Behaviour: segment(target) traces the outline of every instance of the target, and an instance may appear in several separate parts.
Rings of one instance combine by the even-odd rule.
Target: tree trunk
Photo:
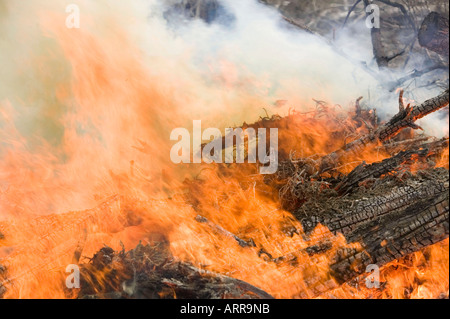
[[[448,58],[449,54],[449,19],[443,16],[436,12],[432,12],[425,18],[419,31],[418,37],[420,45],[430,50],[435,52]]]

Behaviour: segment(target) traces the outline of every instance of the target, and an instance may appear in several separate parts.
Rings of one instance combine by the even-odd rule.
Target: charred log
[[[397,141],[390,141],[378,147],[377,146],[377,150],[384,151],[392,156],[406,149],[415,149],[419,145],[434,139],[433,137],[429,136],[418,136],[420,137],[415,137],[411,139],[405,139]],[[444,148],[448,148],[449,144],[449,138],[444,138],[439,140],[431,142],[430,143],[432,146],[433,151],[441,152]]]
[[[100,250],[93,258],[90,263],[82,267],[81,272],[82,289],[77,297],[88,299],[108,298],[117,299],[127,299],[131,298],[142,299],[231,299],[239,298],[248,299],[273,299],[269,294],[249,284],[242,281],[196,268],[190,264],[177,261],[169,252],[168,242],[161,238],[146,246],[140,245],[136,248],[128,252],[116,252],[112,249],[107,247]]]
[[[340,195],[344,195],[359,187],[360,184],[370,179],[377,179],[386,174],[396,172],[401,169],[405,168],[409,169],[411,165],[417,166],[422,163],[425,168],[433,167],[435,163],[429,159],[434,155],[435,152],[439,152],[441,146],[448,147],[448,139],[443,140],[426,144],[416,149],[403,151],[392,157],[379,162],[368,165],[364,163],[356,168],[337,185],[336,189]]]
[[[342,233],[349,243],[361,243],[362,250],[344,248],[338,253],[331,267],[334,278],[342,283],[352,279],[365,272],[366,267],[371,264],[375,264],[380,267],[391,261],[402,257],[448,238],[449,234],[449,178],[447,169],[436,169],[409,178],[396,186],[399,182],[395,177],[387,178],[381,183],[373,187],[368,191],[363,189],[349,197],[337,197],[333,199],[329,199],[328,208],[319,208],[311,203],[306,204],[294,213],[300,219],[306,233],[311,232],[319,223],[326,226],[334,234]]]

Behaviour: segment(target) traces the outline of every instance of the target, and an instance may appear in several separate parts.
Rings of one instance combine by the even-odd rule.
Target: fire
[[[225,59],[211,72],[224,89],[210,88],[201,81],[201,74],[188,75],[191,71],[188,66],[155,56],[149,63],[144,63],[145,50],[137,45],[123,26],[112,21],[100,34],[83,30],[68,33],[61,22],[65,17],[50,10],[40,13],[40,26],[52,42],[50,53],[46,52],[29,62],[39,81],[56,72],[65,73],[61,80],[45,83],[24,100],[15,97],[0,102],[0,133],[2,137],[0,152],[0,235],[0,264],[6,266],[7,276],[0,275],[0,283],[7,288],[5,298],[68,298],[64,285],[66,265],[85,261],[105,245],[117,250],[134,248],[139,242],[148,242],[158,233],[168,237],[172,254],[181,260],[191,262],[199,268],[228,275],[248,282],[279,298],[368,298],[372,291],[339,284],[330,274],[330,266],[338,248],[363,249],[357,244],[349,244],[342,235],[334,235],[321,224],[306,239],[299,221],[283,209],[275,193],[257,173],[257,166],[233,164],[225,170],[223,166],[177,166],[170,164],[170,130],[193,121],[191,111],[228,126],[226,121],[194,104],[202,89],[213,98],[223,97],[223,102],[213,105],[213,111],[230,104],[240,108],[260,109],[267,102],[254,96],[249,88],[265,90],[265,85],[250,75],[242,77],[240,67]],[[280,125],[281,157],[304,158],[327,154],[371,130],[370,123],[359,123],[352,120],[355,111],[318,102],[311,108],[275,122],[269,117],[262,119],[266,126]],[[387,283],[378,298],[435,298],[448,293],[448,240],[408,258],[386,265],[382,271],[382,281]],[[56,141],[38,135],[43,125],[30,134],[17,124],[23,115],[18,106],[34,102],[42,95],[54,104],[45,109],[45,118],[56,127],[47,128]],[[375,147],[349,160],[334,173],[347,173],[363,162],[376,162],[388,157]],[[331,247],[323,254],[310,254],[305,249],[321,242],[326,237]],[[248,114],[243,115],[236,111],[233,120],[248,121]],[[234,96],[226,91],[243,85]],[[438,165],[448,165],[448,152]],[[51,71],[45,69],[52,63],[58,64]],[[343,123],[350,129],[342,130]]]

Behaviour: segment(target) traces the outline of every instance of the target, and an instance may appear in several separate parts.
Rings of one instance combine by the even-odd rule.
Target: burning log
[[[139,244],[134,250],[117,252],[108,247],[103,248],[94,256],[89,264],[83,266],[81,270],[81,290],[78,297],[92,299],[102,298],[173,299],[274,299],[269,294],[245,282],[222,275],[199,269],[187,263],[176,261],[169,251],[169,243],[162,238],[146,246]]]
[[[386,174],[394,172],[404,167],[407,163],[411,165],[417,165],[418,161],[424,161],[426,166],[430,165],[431,166],[436,163],[426,163],[429,156],[433,155],[435,148],[440,148],[441,146],[448,147],[449,140],[444,138],[444,140],[423,145],[417,149],[413,150],[403,151],[392,157],[370,165],[362,164],[356,168],[348,175],[344,179],[336,188],[340,195],[344,195],[359,187],[360,184],[369,179],[376,179],[381,177]]]
[[[441,168],[433,169],[443,153],[448,147],[448,138],[421,144],[431,139],[418,137],[404,141],[402,140],[380,146],[386,153],[396,154],[382,161],[368,165],[364,163],[360,165],[347,175],[340,174],[336,177],[324,178],[320,166],[330,155],[318,161],[308,158],[285,162],[278,173],[278,182],[283,182],[280,192],[281,201],[289,203],[284,207],[291,211],[301,223],[306,234],[310,234],[320,224],[335,235],[342,234],[349,244],[361,244],[360,248],[343,247],[337,250],[330,264],[330,276],[341,284],[349,281],[364,273],[368,265],[375,264],[379,267],[448,238],[449,233],[448,226],[448,169]],[[416,127],[413,121],[448,104],[448,90],[438,97],[413,108],[403,106],[402,92],[400,96],[400,112],[389,122],[377,128],[370,134],[349,144],[344,148],[331,154],[336,160],[329,163],[332,170],[371,143],[386,141],[406,127]],[[322,255],[333,248],[328,234],[324,233],[323,241],[304,250],[309,254]],[[332,285],[325,285],[318,283],[318,290],[311,284],[312,295],[319,295],[328,290],[334,289]]]
[[[413,107],[409,105],[406,108],[403,103],[403,92],[400,92],[399,105],[399,112],[388,122],[377,129],[372,133],[365,136],[348,144],[343,148],[326,156],[321,160],[320,169],[323,172],[327,171],[336,167],[347,157],[360,152],[367,146],[386,141],[396,135],[405,128],[410,127],[414,129],[419,129],[420,127],[414,123],[415,121],[424,117],[449,105],[449,91],[448,89],[436,97],[428,100],[421,104]]]
[[[436,12],[432,12],[425,18],[419,31],[418,37],[420,45],[430,50],[435,52],[448,58],[449,54],[449,19],[443,16]]]
[[[386,143],[376,148],[377,150],[381,151],[385,151],[392,156],[393,155],[397,154],[403,150],[408,149],[413,149],[421,143],[427,142],[434,139],[433,137],[429,136],[420,136],[405,140],[393,141]],[[448,137],[436,142],[441,142],[443,147],[448,147]],[[439,148],[439,146],[436,147]]]
[[[350,250],[345,248],[338,253],[331,267],[333,277],[342,283],[350,280],[363,273],[368,265],[375,264],[380,267],[391,261],[402,257],[448,238],[449,234],[449,182],[448,169],[437,169],[423,172],[416,176],[412,176],[399,183],[395,177],[388,177],[377,183],[368,190],[363,187],[349,197],[342,197],[328,198],[328,204],[319,207],[310,201],[298,209],[294,213],[301,222],[306,233],[311,232],[319,223],[326,226],[333,234],[342,233],[350,244],[356,242],[361,244],[362,250]],[[358,167],[353,173],[357,174],[362,170]],[[379,166],[384,167],[385,163]]]

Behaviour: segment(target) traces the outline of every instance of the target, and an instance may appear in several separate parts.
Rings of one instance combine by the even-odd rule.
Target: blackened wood
[[[135,249],[128,252],[116,252],[110,248],[106,247],[99,251],[89,263],[81,268],[81,290],[78,298],[107,298],[117,299],[121,298],[156,299],[274,299],[271,295],[254,286],[240,280],[215,273],[199,269],[187,263],[178,261],[172,256],[169,250],[169,243],[161,237],[148,245],[138,245]]]
[[[412,165],[417,165],[421,162],[425,162],[427,167],[425,168],[433,168],[437,164],[431,160],[428,164],[427,160],[441,153],[444,148],[448,148],[450,140],[446,139],[436,141],[420,145],[416,145],[416,147],[410,150],[401,151],[396,155],[379,162],[368,165],[364,163],[355,168],[351,173],[344,177],[342,181],[335,188],[339,193],[340,195],[344,195],[359,187],[359,184],[371,179],[376,179],[381,177],[386,174],[391,173],[403,168],[408,168]]]
[[[348,281],[365,272],[366,267],[371,264],[375,264],[380,267],[389,262],[400,258],[446,239],[449,235],[449,183],[448,170],[442,169],[437,169],[427,178],[415,179],[408,182],[406,186],[397,187],[387,186],[385,194],[367,195],[357,200],[349,200],[345,197],[336,199],[332,206],[340,208],[332,210],[315,213],[310,216],[306,216],[307,207],[303,207],[295,213],[301,221],[305,231],[310,233],[319,223],[326,226],[334,234],[342,233],[349,243],[357,243],[361,244],[362,249],[353,249],[343,248],[337,255],[331,266],[332,274],[337,281],[341,283]]]

